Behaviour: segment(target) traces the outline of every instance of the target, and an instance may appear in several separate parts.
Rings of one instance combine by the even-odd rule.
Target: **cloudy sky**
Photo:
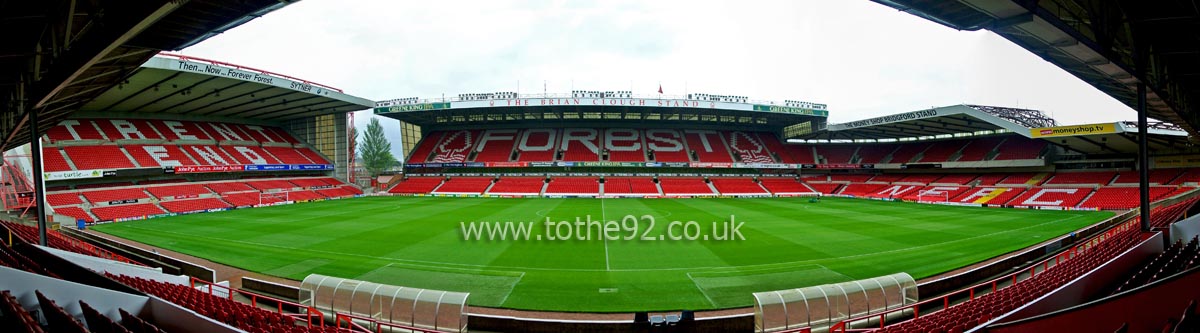
[[[180,52],[287,74],[343,89],[350,94],[373,100],[518,90],[523,93],[581,90],[632,90],[636,93],[655,93],[660,82],[666,94],[705,93],[748,96],[754,99],[777,100],[794,99],[828,104],[831,122],[837,123],[919,109],[965,103],[1040,109],[1065,124],[1073,124],[1136,119],[1134,111],[1058,68],[990,32],[961,32],[867,1],[695,1],[486,1],[303,0]],[[399,133],[396,121],[381,117],[389,132],[398,154]],[[359,126],[365,126],[370,113],[355,115]]]

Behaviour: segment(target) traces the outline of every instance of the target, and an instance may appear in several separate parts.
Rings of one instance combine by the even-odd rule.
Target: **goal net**
[[[286,202],[290,200],[289,192],[283,191],[278,192],[268,192],[260,193],[259,200],[259,205],[270,205],[282,202]]]
[[[918,201],[927,202],[949,202],[949,192],[938,190],[926,190],[918,192]]]

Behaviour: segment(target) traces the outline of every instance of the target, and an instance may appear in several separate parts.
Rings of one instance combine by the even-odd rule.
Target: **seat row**
[[[414,176],[403,179],[391,187],[387,192],[395,194],[484,194],[507,195],[601,195],[601,187],[604,195],[718,195],[758,195],[815,193],[796,178],[781,177],[777,178],[762,178],[762,184],[750,177],[711,177],[708,181],[700,177],[660,177],[657,182],[651,177],[604,177],[603,188],[599,177],[568,176],[547,178],[541,177],[501,177],[497,180],[493,177],[428,177]]]
[[[318,164],[331,164],[328,160],[308,147],[244,146],[220,145],[126,144],[119,145],[101,144],[41,148],[45,171],[96,170],[167,167],[286,164],[295,165]]]

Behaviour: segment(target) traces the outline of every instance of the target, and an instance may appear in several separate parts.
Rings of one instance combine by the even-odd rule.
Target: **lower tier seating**
[[[654,183],[652,178],[646,177],[606,177],[604,180],[604,195],[659,195],[660,193],[658,188]]]
[[[659,184],[662,189],[664,195],[710,195],[714,194],[712,188],[706,183],[703,178],[691,177],[664,177],[659,179]]]
[[[769,194],[766,189],[765,189],[752,179],[747,177],[729,178],[723,178],[715,177],[710,179],[713,185],[720,194],[731,194],[735,195],[742,194]]]
[[[586,195],[598,195],[600,192],[600,185],[597,177],[556,177],[551,179],[545,190],[545,194],[563,194]]]

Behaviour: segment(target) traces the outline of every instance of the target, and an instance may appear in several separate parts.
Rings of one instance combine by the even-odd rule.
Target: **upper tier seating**
[[[486,192],[490,194],[504,194],[527,195],[536,195],[540,193],[545,183],[545,178],[541,177],[502,177]]]
[[[63,147],[63,150],[71,160],[78,170],[117,169],[135,168],[134,164],[120,147],[109,145],[99,145],[97,146],[73,146]]]
[[[783,162],[787,163],[816,164],[814,147],[810,145],[788,144],[785,149],[786,153],[779,153],[780,157],[787,156]],[[791,161],[788,160],[790,157]]]
[[[902,164],[911,162],[923,151],[929,147],[929,144],[925,142],[921,142],[917,143],[912,143],[902,144],[892,153],[892,157],[888,163]]]
[[[69,165],[59,149],[51,147],[42,147],[42,156],[44,171],[48,172],[63,171],[67,171],[72,170],[71,166]]]
[[[705,183],[703,178],[691,177],[663,177],[659,179],[659,184],[662,189],[664,195],[710,195],[714,193],[707,183]]]
[[[617,162],[643,162],[647,161],[645,136],[640,130],[632,129],[609,128],[603,131],[603,139],[601,148],[607,150],[608,154],[608,161]]]
[[[545,192],[547,194],[565,194],[588,195],[600,195],[600,185],[597,177],[553,177],[547,186]]]
[[[387,192],[392,193],[415,194],[420,193],[430,193],[441,184],[444,178],[440,177],[409,177],[400,181]]]
[[[710,181],[720,194],[734,195],[757,194],[768,194],[770,193],[752,179],[745,177],[711,177]]]
[[[282,129],[252,125],[181,121],[106,119],[70,119],[62,122],[47,132],[47,139],[51,144],[62,145],[61,149],[53,147],[44,148],[47,171],[114,169],[200,165],[276,164],[330,164],[324,157],[308,148],[292,148],[300,142]],[[73,170],[63,157],[63,153],[75,164]]]
[[[1019,136],[1009,136],[1006,140],[997,147],[998,154],[994,158],[994,160],[1005,160],[1034,159],[1039,158],[1042,152],[1046,148],[1047,144],[1045,140],[1040,140],[1030,139]]]
[[[478,162],[507,162],[511,159],[516,141],[520,136],[520,131],[513,129],[502,129],[498,130],[487,130],[483,131],[480,141],[474,149],[475,155],[473,161]],[[423,155],[413,157],[426,157],[436,147],[432,145],[428,147],[426,152],[419,152]]]
[[[220,194],[235,192],[255,191],[256,190],[245,183],[241,182],[217,182],[211,183],[204,184],[214,192]]]
[[[968,141],[958,140],[952,140],[948,141],[939,141],[931,143],[928,148],[923,152],[919,162],[944,162],[949,161],[950,158],[965,146]]]
[[[728,141],[728,146],[738,162],[749,163],[775,163],[776,161],[767,146],[755,133],[751,132],[734,131],[724,133]]]
[[[955,161],[983,161],[988,157],[1005,138],[999,137],[989,137],[985,138],[979,138],[971,140],[967,140],[966,145],[962,150],[960,157]]]
[[[864,174],[835,174],[829,176],[829,181],[834,182],[849,182],[860,183],[865,182],[869,180],[876,175]]]
[[[604,195],[660,195],[658,188],[654,183],[653,179],[648,177],[606,177],[604,181]]]
[[[901,178],[894,181],[894,182],[909,183],[916,183],[929,184],[934,182],[942,178],[942,175],[936,174],[909,174]]]
[[[865,145],[860,147],[857,153],[859,157],[858,163],[867,164],[871,164],[880,163],[897,148],[895,145]]]
[[[725,136],[720,132],[710,131],[685,130],[684,135],[689,151],[696,156],[698,162],[709,162],[718,163],[733,162],[732,157],[726,147]]]
[[[492,184],[492,177],[452,177],[441,185],[434,193],[463,194],[480,194]]]
[[[824,163],[829,164],[843,164],[850,163],[851,159],[854,155],[857,146],[829,145],[828,146],[822,145],[818,145],[816,148],[816,153],[820,156],[824,158]]]
[[[600,155],[599,154],[602,149],[602,131],[594,129],[578,128],[570,128],[559,131],[562,138],[559,149],[563,151],[561,161],[577,162],[594,161],[600,161]]]
[[[558,130],[544,130],[533,129],[523,131],[516,148],[519,152],[518,161],[551,161],[555,160],[556,151],[558,150],[560,136]]]

